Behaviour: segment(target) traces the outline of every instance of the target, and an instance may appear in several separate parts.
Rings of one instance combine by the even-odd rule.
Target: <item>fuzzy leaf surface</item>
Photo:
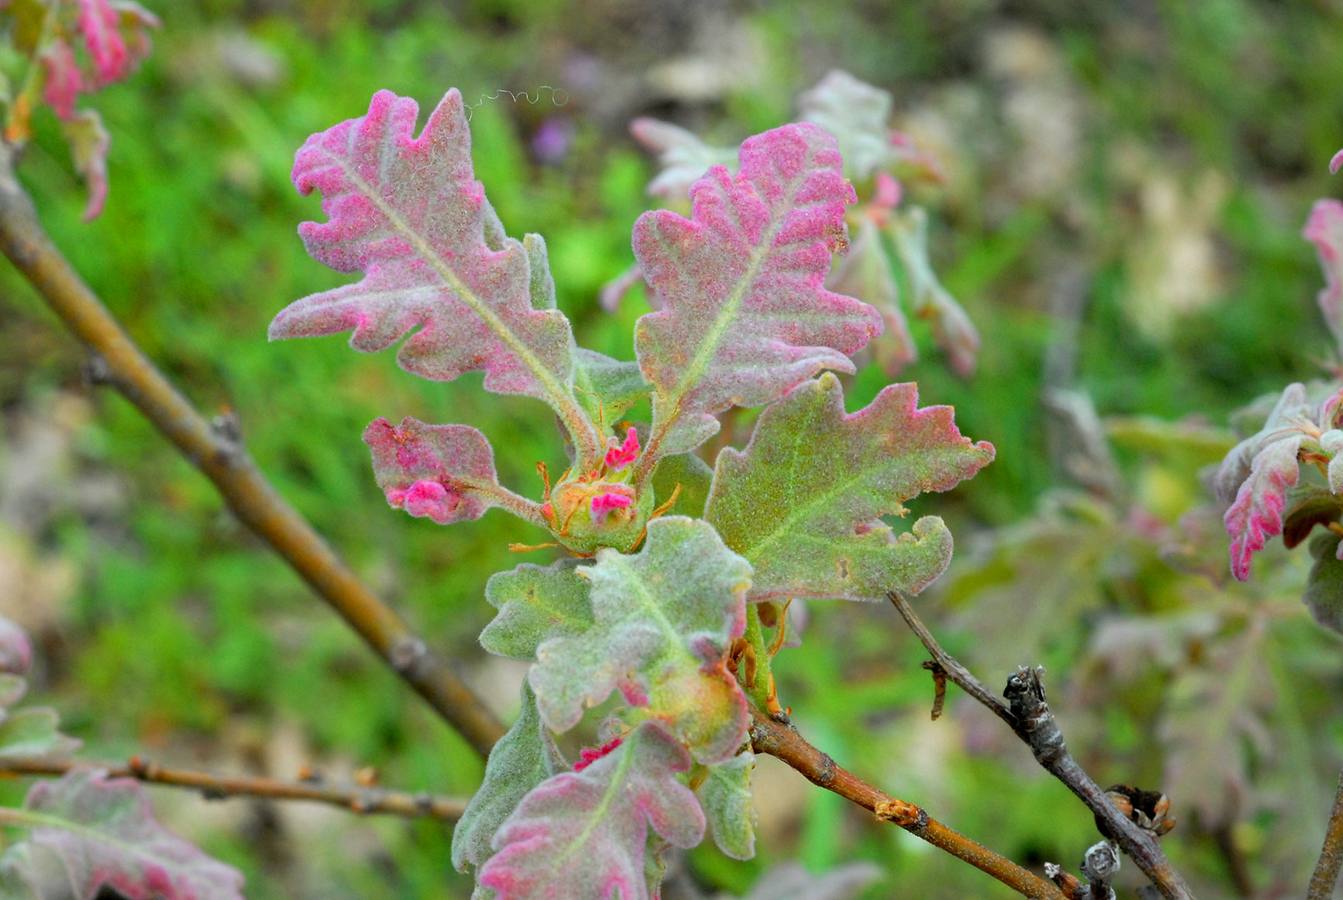
[[[363,272],[361,281],[300,299],[281,312],[270,325],[271,339],[351,332],[350,346],[363,351],[381,351],[409,334],[397,354],[406,370],[432,380],[450,381],[469,371],[483,370],[487,390],[538,397],[554,407],[579,442],[595,439],[572,394],[573,342],[568,321],[558,310],[533,306],[533,285],[544,294],[544,278],[533,279],[533,260],[544,258],[544,247],[534,246],[531,257],[521,242],[503,237],[471,165],[469,132],[460,95],[454,88],[439,102],[418,138],[414,133],[419,108],[414,101],[383,90],[373,96],[367,114],[311,136],[296,155],[292,178],[301,195],[319,190],[327,222],[304,222],[298,230],[310,255],[339,272]]]
[[[375,477],[391,506],[403,509],[412,516],[429,518],[440,524],[477,519],[489,508],[499,506],[527,518],[530,502],[509,492],[498,483],[491,446],[478,429],[462,425],[430,425],[408,416],[395,427],[384,418],[375,419],[365,430],[363,438],[371,452]]]
[[[637,362],[617,360],[597,352],[579,348],[575,357],[575,386],[580,400],[592,420],[613,427],[628,410],[649,395],[650,388],[644,379]]]
[[[638,319],[635,348],[646,379],[653,387],[652,457],[691,450],[718,430],[715,414],[732,407],[769,404],[793,386],[825,369],[853,372],[848,355],[862,349],[881,329],[881,316],[867,304],[824,288],[833,252],[846,244],[845,207],[857,198],[842,174],[842,161],[833,138],[813,124],[786,125],[748,139],[741,145],[739,173],[733,175],[723,166],[714,167],[691,188],[693,213],[689,219],[667,210],[648,211],[636,222],[633,240],[635,255],[659,310]]]
[[[45,707],[26,707],[19,710],[6,712],[0,724],[0,758],[9,757],[31,758],[35,757],[58,758],[68,757],[80,747],[81,741],[62,734],[59,729],[59,715],[55,710]]]
[[[726,544],[750,562],[754,571],[751,599],[826,598],[882,602],[889,590],[917,594],[946,569],[952,550],[951,534],[937,516],[918,519],[909,534],[897,537],[879,516],[904,513],[904,502],[924,492],[949,490],[991,462],[995,452],[991,444],[971,442],[957,431],[950,406],[918,408],[916,384],[888,385],[865,409],[846,415],[842,388],[837,378],[829,374],[804,384],[761,414],[750,442],[743,452],[728,448],[720,452],[705,517],[716,528]]]
[[[547,639],[581,634],[593,625],[588,580],[580,575],[572,563],[563,560],[546,567],[524,563],[512,570],[493,574],[486,584],[485,597],[500,612],[481,633],[480,642],[487,651],[496,655],[527,661],[535,660],[538,646]]]
[[[659,722],[646,722],[624,739],[620,747],[578,772],[566,772],[552,777],[531,791],[494,837],[495,854],[479,872],[479,885],[494,890],[500,900],[544,896],[562,896],[643,900],[651,895],[644,871],[649,830],[674,846],[687,849],[701,842],[706,821],[694,794],[676,777],[690,768],[689,753]]]
[[[734,859],[743,860],[751,859],[755,853],[755,812],[751,795],[751,775],[755,766],[755,755],[747,750],[725,763],[711,767],[705,780],[700,786],[697,792],[716,846],[726,855]]]
[[[242,900],[243,876],[236,870],[205,855],[201,850],[162,827],[154,818],[140,783],[130,779],[110,779],[102,771],[74,770],[58,780],[39,782],[29,790],[23,809],[14,817],[31,828],[22,840],[10,846],[0,858],[0,891],[5,897],[26,898],[74,897],[78,900],[91,900],[108,888],[131,900]]]
[[[1214,488],[1223,502],[1230,502],[1223,520],[1230,539],[1231,571],[1238,580],[1247,580],[1252,556],[1264,547],[1268,539],[1281,533],[1287,493],[1298,481],[1300,469],[1298,455],[1314,415],[1304,387],[1298,383],[1289,386],[1279,399],[1261,430],[1232,449],[1214,477]]]
[[[689,744],[700,762],[713,763],[730,758],[743,741],[748,723],[746,699],[723,665],[727,649],[745,630],[745,594],[750,585],[751,567],[729,549],[706,522],[680,517],[666,517],[649,522],[645,544],[637,554],[624,555],[608,548],[599,552],[595,566],[582,570],[590,580],[593,626],[580,635],[548,639],[537,648],[537,662],[529,674],[544,721],[555,731],[564,732],[578,723],[585,709],[600,703],[618,688],[629,704],[668,722],[678,738]]]
[[[567,769],[567,764],[550,734],[542,724],[531,688],[523,683],[520,717],[491,750],[482,783],[454,828],[452,838],[452,862],[457,871],[466,871],[468,866],[480,867],[493,855],[492,840],[502,824],[514,811],[525,795],[548,778]]]
[[[661,459],[654,470],[652,479],[656,500],[660,504],[669,500],[678,485],[681,491],[671,512],[696,518],[702,517],[712,480],[713,470],[699,457],[692,453],[668,456]]]

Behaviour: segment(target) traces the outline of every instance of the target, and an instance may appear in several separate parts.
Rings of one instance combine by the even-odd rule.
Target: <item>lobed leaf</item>
[[[713,470],[699,457],[692,453],[662,457],[653,472],[652,483],[656,499],[659,504],[669,501],[679,486],[680,492],[670,512],[697,518],[702,517],[712,480]]]
[[[909,533],[897,537],[879,517],[905,514],[904,502],[928,491],[947,491],[992,461],[995,449],[987,442],[973,443],[957,431],[950,406],[918,408],[916,384],[888,385],[864,410],[846,415],[841,384],[829,374],[801,385],[761,414],[746,450],[724,449],[719,455],[705,517],[719,531],[725,543],[751,563],[754,573],[750,599],[823,598],[881,601],[891,589],[911,594],[921,591],[947,568],[952,552],[951,535],[937,516],[918,519]]]
[[[580,401],[591,419],[604,427],[613,427],[626,412],[649,395],[650,388],[644,379],[637,362],[617,360],[597,352],[579,348],[575,357],[575,387]]]
[[[710,767],[707,776],[697,791],[714,843],[724,854],[734,859],[743,860],[751,859],[755,854],[755,814],[750,787],[751,775],[755,766],[755,755],[747,750],[724,763]]]
[[[693,212],[690,220],[668,210],[648,211],[636,222],[633,241],[636,258],[659,309],[640,318],[636,330],[637,355],[645,377],[653,387],[653,421],[647,466],[659,456],[691,450],[719,429],[714,415],[731,407],[769,404],[795,385],[827,368],[848,372],[855,370],[847,355],[859,351],[882,328],[879,314],[868,305],[824,288],[833,251],[845,245],[844,207],[857,198],[842,173],[842,162],[833,139],[815,125],[795,123],[750,138],[740,146],[740,170],[734,177],[724,166],[713,167],[691,190]]]
[[[362,435],[371,452],[376,480],[391,506],[403,509],[412,516],[429,518],[440,524],[477,519],[493,506],[504,508],[523,518],[539,522],[540,516],[531,502],[503,488],[498,482],[490,446],[484,435],[474,428],[462,425],[430,425],[408,416],[396,427],[384,418],[375,419]]]
[[[454,867],[463,872],[470,866],[481,867],[493,854],[492,842],[499,829],[530,791],[548,778],[567,769],[567,764],[551,736],[542,723],[536,708],[535,697],[529,686],[523,683],[521,712],[512,727],[491,749],[482,782],[453,831],[451,854]]]
[[[1332,199],[1322,199],[1315,203],[1303,231],[1303,236],[1315,245],[1326,282],[1325,287],[1318,292],[1317,299],[1321,312],[1338,348],[1343,350],[1343,202]]]
[[[1286,388],[1261,430],[1234,447],[1224,460],[1214,478],[1214,488],[1222,502],[1230,503],[1223,518],[1230,540],[1231,573],[1239,580],[1247,580],[1253,554],[1264,548],[1267,540],[1281,532],[1287,491],[1297,483],[1299,476],[1298,453],[1314,415],[1303,385],[1297,383]]]
[[[162,827],[155,819],[139,782],[128,779],[109,779],[103,771],[75,770],[54,781],[43,781],[31,787],[22,810],[11,811],[6,820],[31,828],[25,837],[0,855],[0,890],[6,898],[31,898],[70,897],[79,900],[94,900],[101,892],[112,891],[129,900],[242,900],[243,877],[238,871],[205,855],[201,850]]]
[[[480,869],[478,884],[495,891],[500,900],[541,896],[563,896],[639,900],[652,895],[645,876],[646,845],[651,831],[674,846],[687,849],[701,842],[706,822],[694,794],[676,777],[690,768],[690,756],[682,745],[658,722],[645,722],[623,740],[620,746],[578,772],[564,772],[549,779],[531,791],[495,835],[494,846],[498,852]]]
[[[511,571],[496,573],[489,578],[485,591],[486,600],[500,612],[480,634],[480,642],[488,652],[501,656],[527,661],[535,660],[538,646],[547,639],[581,634],[594,624],[589,596],[590,584],[570,561],[563,560],[546,567],[523,563]]]
[[[585,709],[600,703],[618,688],[627,701],[647,715],[664,718],[678,738],[690,745],[698,760],[709,764],[730,758],[743,742],[748,722],[746,699],[723,665],[726,652],[745,629],[744,595],[750,584],[750,565],[729,550],[706,522],[670,516],[649,523],[643,549],[629,556],[607,548],[599,552],[595,566],[581,570],[591,583],[592,627],[578,635],[546,639],[537,649],[537,661],[529,676],[543,718],[554,731],[565,732],[579,721]]]
[[[19,710],[5,713],[0,723],[0,758],[67,758],[81,746],[81,742],[59,732],[59,715],[55,710],[45,707],[26,707]]]
[[[341,272],[364,272],[362,281],[300,299],[281,312],[270,325],[271,339],[351,332],[350,346],[363,351],[380,351],[409,334],[397,358],[410,373],[447,382],[469,371],[483,370],[487,390],[538,397],[554,406],[587,462],[598,452],[599,437],[572,395],[574,344],[567,318],[554,308],[536,308],[532,295],[546,296],[545,279],[532,273],[544,258],[544,246],[533,241],[532,252],[503,233],[471,168],[469,132],[460,95],[454,88],[435,108],[418,138],[413,134],[419,108],[414,101],[383,90],[374,95],[366,114],[311,136],[296,155],[292,179],[301,194],[321,191],[328,222],[303,222],[299,233],[313,258]]]

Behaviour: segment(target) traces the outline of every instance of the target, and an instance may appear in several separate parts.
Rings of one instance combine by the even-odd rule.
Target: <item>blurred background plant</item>
[[[110,134],[110,190],[101,219],[79,221],[87,200],[53,115],[37,112],[22,174],[57,241],[148,353],[207,411],[236,413],[257,462],[326,536],[510,718],[522,669],[482,654],[474,639],[492,612],[481,596],[485,575],[516,563],[507,541],[529,539],[496,514],[450,533],[385,509],[356,436],[374,415],[474,422],[509,453],[500,479],[527,486],[552,437],[525,427],[518,400],[417,380],[331,340],[291,354],[265,344],[265,324],[287,301],[343,280],[306,260],[293,223],[318,211],[288,184],[293,149],[312,131],[360,112],[380,86],[432,103],[455,84],[471,104],[477,170],[510,233],[543,233],[563,305],[587,346],[617,354],[646,302],[637,289],[614,316],[599,309],[599,289],[629,266],[629,230],[657,168],[627,135],[632,118],[655,115],[723,145],[792,117],[795,96],[837,66],[895,95],[892,124],[943,165],[942,184],[906,184],[908,199],[932,210],[930,247],[938,275],[983,335],[976,375],[963,382],[932,353],[902,370],[927,403],[954,403],[961,430],[997,445],[998,461],[937,507],[963,539],[952,576],[917,601],[942,641],[994,687],[1019,663],[1047,664],[1053,704],[1077,756],[1098,779],[1165,789],[1181,824],[1162,843],[1205,896],[1299,894],[1318,846],[1343,748],[1339,640],[1312,623],[1299,600],[1310,558],[1271,546],[1248,585],[1229,584],[1222,533],[1198,474],[1232,444],[1228,414],[1259,395],[1314,374],[1330,349],[1312,301],[1321,275],[1300,229],[1313,199],[1332,192],[1324,164],[1342,141],[1343,7],[1226,0],[1105,5],[977,0],[883,4],[429,0],[209,0],[163,8],[154,52],[133,80],[105,89],[98,104]],[[8,267],[0,271],[0,613],[24,625],[39,646],[31,696],[62,709],[64,729],[100,759],[144,752],[185,764],[292,776],[303,764],[342,775],[375,761],[385,782],[462,795],[478,785],[482,764],[310,597],[298,579],[225,514],[215,493],[121,398],[88,387],[80,349]],[[851,767],[1022,862],[1075,862],[1095,838],[1089,814],[996,722],[952,691],[948,712],[933,723],[922,649],[890,610],[812,603],[803,651],[777,658],[781,697],[814,740]],[[353,819],[337,811],[156,794],[161,819],[247,874],[250,898],[450,898],[470,891],[448,862],[449,832],[440,823]],[[680,861],[668,895],[747,893],[765,869],[791,859],[817,874],[858,859],[877,865],[868,896],[990,897],[997,886],[764,759],[757,774],[761,855],[739,864],[704,846]],[[865,405],[888,377],[874,364],[856,377],[849,405]],[[915,345],[932,346],[929,323],[911,319]]]

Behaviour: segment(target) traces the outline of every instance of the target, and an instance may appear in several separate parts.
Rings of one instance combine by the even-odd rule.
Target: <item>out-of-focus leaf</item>
[[[44,707],[26,707],[16,711],[8,712],[0,723],[0,757],[38,757],[65,758],[74,753],[81,745],[80,741],[62,734],[59,730],[59,716],[55,710]]]
[[[917,315],[929,318],[938,344],[947,355],[953,369],[963,377],[970,377],[975,369],[980,340],[977,330],[957,301],[941,283],[932,268],[927,245],[927,214],[921,207],[912,207],[908,211],[890,216],[888,228],[911,286],[913,307]]]
[[[419,106],[386,90],[375,94],[365,115],[311,136],[296,155],[292,179],[301,194],[321,191],[328,222],[303,222],[299,233],[313,258],[341,272],[364,272],[362,281],[299,299],[275,317],[270,328],[271,339],[350,332],[352,348],[377,352],[409,334],[397,358],[410,373],[447,382],[469,371],[484,370],[487,390],[537,397],[551,404],[577,443],[591,456],[599,450],[600,438],[573,396],[573,341],[568,320],[556,309],[536,309],[532,303],[531,261],[522,243],[506,237],[497,251],[487,245],[486,227],[491,216],[481,184],[475,180],[470,155],[470,137],[459,92],[451,89],[430,116],[419,138],[413,135]]]
[[[16,676],[26,675],[31,667],[32,659],[32,645],[26,633],[19,625],[6,617],[0,616],[0,673]]]
[[[844,208],[856,198],[844,176],[834,139],[814,125],[788,125],[747,139],[741,147],[739,174],[717,166],[692,187],[693,214],[690,220],[665,209],[644,213],[635,224],[633,244],[642,272],[662,308],[639,319],[635,343],[643,373],[654,389],[650,452],[654,457],[692,450],[719,429],[714,415],[732,406],[755,406],[772,402],[793,386],[827,368],[848,372],[855,370],[847,355],[859,351],[881,329],[881,317],[871,306],[824,289],[833,251],[845,244]]]
[[[511,815],[525,795],[546,779],[566,769],[568,765],[541,720],[536,708],[535,698],[529,686],[524,683],[520,716],[509,730],[491,749],[482,783],[453,830],[452,841],[452,862],[457,871],[466,871],[468,866],[482,866],[493,854],[492,841],[500,826]]]
[[[715,165],[732,166],[736,164],[736,154],[733,148],[708,145],[691,132],[674,124],[651,118],[637,118],[630,124],[630,131],[634,138],[647,149],[657,155],[662,170],[647,187],[649,194],[671,200],[681,200],[687,197],[691,186]]]
[[[510,571],[496,573],[489,578],[485,591],[486,599],[500,612],[480,634],[480,643],[489,653],[526,661],[535,660],[538,646],[547,639],[581,634],[593,625],[593,616],[588,594],[591,586],[570,561],[561,560],[547,567],[524,563]]]
[[[526,518],[530,502],[503,488],[498,482],[491,449],[487,440],[477,429],[462,425],[429,425],[408,416],[396,427],[382,417],[375,420],[364,431],[364,440],[371,450],[375,476],[390,505],[417,517],[427,517],[440,524],[476,519],[491,507],[497,506]]]
[[[694,454],[688,453],[663,457],[652,474],[656,500],[660,504],[670,499],[675,489],[679,484],[681,491],[671,512],[692,517],[702,517],[712,481],[713,471],[704,461]]]
[[[601,550],[594,566],[580,570],[590,579],[593,626],[581,634],[542,642],[529,677],[543,718],[552,729],[562,732],[574,726],[587,708],[602,702],[616,689],[643,715],[663,719],[704,764],[729,759],[743,743],[748,722],[746,701],[735,679],[723,668],[726,651],[745,630],[745,594],[750,585],[750,565],[726,548],[708,523],[681,517],[668,517],[649,522],[645,544],[637,554],[625,555],[609,549]]]
[[[676,776],[690,767],[690,757],[684,747],[658,722],[646,722],[625,738],[617,749],[578,772],[565,772],[548,779],[530,792],[494,837],[495,854],[478,873],[480,886],[494,890],[501,900],[541,896],[611,897],[641,900],[650,896],[645,869],[645,849],[650,830],[676,847],[691,848],[702,840],[706,820],[694,795]]]
[[[193,845],[163,828],[155,819],[139,782],[128,779],[109,779],[102,771],[74,770],[58,780],[38,783],[30,789],[23,808],[9,820],[30,829],[23,839],[11,845],[0,859],[0,891],[5,897],[44,900],[57,897],[91,900],[108,888],[131,900],[242,900],[243,877],[238,871],[209,857]]]
[[[100,215],[105,205],[108,189],[108,181],[106,160],[110,139],[99,114],[92,110],[84,110],[62,120],[61,127],[70,145],[74,165],[87,187],[89,194],[83,217],[86,222]]]
[[[1343,350],[1343,202],[1332,199],[1322,199],[1315,203],[1303,231],[1304,237],[1315,245],[1326,283],[1317,298],[1323,316],[1338,349]]]
[[[751,599],[822,598],[882,601],[890,590],[916,594],[944,571],[951,558],[952,539],[939,517],[921,517],[909,533],[897,536],[879,517],[906,513],[904,502],[928,491],[947,491],[993,460],[993,446],[964,438],[955,427],[950,406],[918,408],[916,384],[888,385],[863,411],[845,414],[842,387],[833,374],[805,383],[762,413],[746,450],[725,449],[720,453],[705,518],[754,568]]]
[[[893,377],[917,359],[918,354],[903,311],[900,307],[899,292],[878,224],[871,217],[863,217],[848,253],[838,261],[827,282],[827,287],[836,292],[856,297],[870,304],[878,310],[884,321],[885,332],[872,344],[872,352],[885,372]]]
[[[745,860],[755,855],[755,812],[751,796],[751,775],[755,765],[755,756],[748,750],[721,764],[710,767],[706,778],[697,791],[714,842],[723,853],[734,859]]]
[[[1262,717],[1273,701],[1272,685],[1261,668],[1260,649],[1266,630],[1263,620],[1255,617],[1235,638],[1217,643],[1202,666],[1180,673],[1169,685],[1158,732],[1167,749],[1166,768],[1161,783],[1163,791],[1197,814],[1201,825],[1210,831],[1233,823],[1245,808],[1249,788],[1248,755],[1254,748],[1266,756],[1270,739]]]
[[[880,169],[888,167],[897,157],[897,149],[892,142],[889,124],[894,100],[889,92],[868,84],[841,70],[832,70],[816,85],[799,97],[799,111],[803,119],[819,125],[836,138],[848,173],[854,180],[864,180]]]

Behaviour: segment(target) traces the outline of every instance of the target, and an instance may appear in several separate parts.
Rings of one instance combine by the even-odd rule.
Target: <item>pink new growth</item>
[[[597,748],[581,748],[580,757],[573,766],[573,771],[580,772],[596,761],[606,756],[620,746],[623,740],[623,736],[617,736]]]
[[[1247,580],[1253,554],[1263,549],[1268,539],[1281,533],[1283,512],[1287,491],[1297,483],[1299,476],[1298,452],[1303,438],[1299,434],[1275,442],[1264,448],[1254,459],[1251,473],[1241,486],[1234,501],[1225,514],[1224,522],[1231,540],[1230,553],[1232,574],[1239,580]]]
[[[599,525],[604,523],[611,512],[615,510],[628,508],[631,504],[632,498],[624,494],[612,492],[607,492],[598,495],[593,498],[590,505],[592,522]]]
[[[624,442],[618,446],[609,448],[605,456],[605,465],[609,470],[617,471],[631,464],[637,459],[640,448],[638,436],[635,427],[628,428]]]
[[[1340,149],[1332,158],[1329,165],[1329,170],[1331,174],[1336,174],[1343,165],[1343,149]]]
[[[429,518],[440,524],[448,524],[454,520],[454,514],[461,501],[460,496],[451,491],[441,483],[434,481],[421,480],[414,483],[406,490],[393,489],[386,494],[390,505],[397,508],[402,508],[412,516]]]
[[[1322,199],[1315,203],[1303,231],[1303,236],[1315,245],[1326,282],[1325,286],[1318,294],[1318,302],[1326,323],[1337,340],[1343,340],[1343,203],[1333,199]]]
[[[117,27],[118,15],[107,0],[80,0],[79,28],[84,37],[85,43],[94,64],[97,83],[103,85],[119,80],[129,73],[132,63],[130,55]]]
[[[60,119],[69,121],[75,117],[75,103],[84,86],[82,78],[73,49],[65,41],[57,40],[42,54],[42,62],[46,73],[43,97]]]

